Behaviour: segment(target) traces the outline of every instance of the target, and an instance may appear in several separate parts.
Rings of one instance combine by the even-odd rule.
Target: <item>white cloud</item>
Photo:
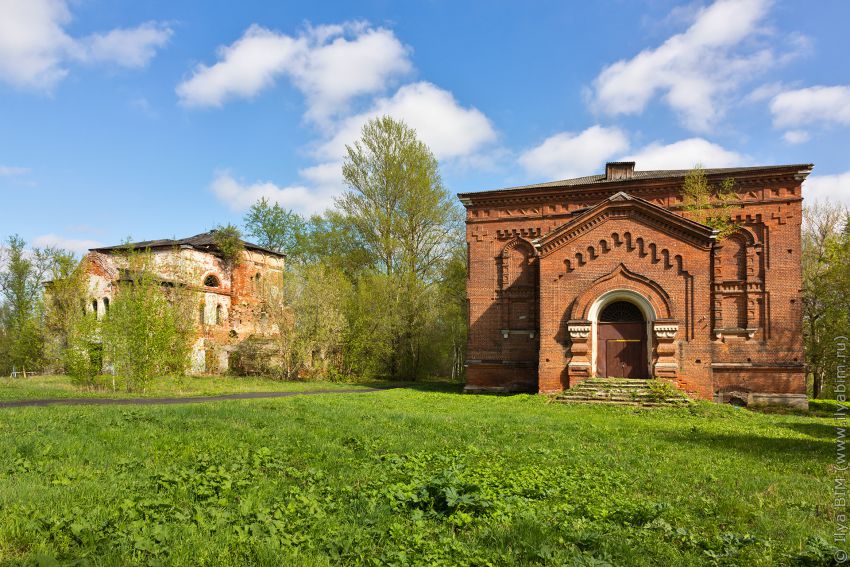
[[[691,138],[664,145],[657,142],[652,143],[642,148],[633,154],[621,159],[635,162],[637,170],[688,169],[699,163],[704,167],[711,168],[733,167],[745,165],[751,163],[751,157],[726,149],[719,145],[708,141],[702,138]]]
[[[811,176],[804,182],[803,197],[808,201],[822,201],[827,200],[841,203],[850,208],[850,171],[847,172],[830,175],[817,175]]]
[[[246,184],[236,179],[227,171],[218,171],[215,176],[210,188],[219,200],[232,210],[239,212],[245,210],[262,198],[266,198],[268,201],[278,203],[285,208],[307,213],[320,212],[333,200],[322,199],[309,188],[301,185],[285,186],[280,186],[268,181],[257,182]]]
[[[770,105],[774,124],[777,128],[790,128],[802,126],[810,126],[814,124],[831,124],[850,125],[850,86],[815,86],[801,89],[782,92],[773,98]]]
[[[33,245],[37,247],[53,247],[63,249],[82,254],[86,253],[89,249],[103,246],[103,244],[95,240],[85,239],[70,239],[52,233],[36,237],[33,241]]]
[[[348,109],[349,102],[357,96],[382,92],[396,77],[412,70],[408,51],[389,29],[371,27],[361,22],[348,22],[344,24],[309,28],[295,37],[253,25],[235,43],[219,48],[219,61],[211,66],[199,65],[190,77],[178,85],[177,92],[181,102],[189,106],[219,106],[232,98],[250,98],[273,84],[278,77],[286,75],[306,97],[308,106],[307,117],[320,123]]]
[[[0,177],[7,176],[14,176],[26,174],[30,171],[28,168],[14,166],[10,166],[0,165]]]
[[[270,182],[242,183],[236,180],[226,171],[217,174],[211,188],[218,198],[235,211],[245,210],[261,197],[306,214],[322,212],[333,205],[335,199],[345,188],[342,172],[345,145],[360,139],[362,125],[372,117],[387,115],[403,120],[417,131],[417,136],[429,146],[437,158],[460,160],[475,158],[480,149],[496,138],[496,133],[487,117],[475,108],[462,107],[449,92],[428,83],[415,83],[401,88],[391,97],[377,99],[369,111],[340,120],[336,125],[336,131],[314,151],[319,163],[298,171],[305,184],[283,187]]]
[[[549,179],[562,179],[589,175],[595,172],[607,160],[627,150],[629,146],[627,135],[617,128],[607,128],[596,125],[577,134],[566,132],[559,133],[548,138],[539,145],[522,153],[519,158],[521,165],[531,174]]]
[[[276,33],[256,25],[252,25],[241,38],[231,45],[219,49],[219,62],[211,66],[199,65],[191,77],[177,86],[177,93],[183,103],[190,106],[220,106],[230,98],[249,98],[273,83],[276,77],[292,64],[298,53],[304,49],[305,38],[296,39]]]
[[[788,86],[780,82],[772,82],[770,83],[763,84],[755,88],[748,94],[744,97],[744,101],[752,103],[759,103],[772,98],[782,91],[787,90]]]
[[[157,48],[162,47],[171,35],[171,29],[151,21],[136,28],[114,30],[81,38],[72,38],[64,29],[72,21],[66,0],[0,0],[0,79],[20,88],[48,90],[68,74],[68,64],[73,61],[93,64],[106,62],[127,67],[145,66],[154,55]]]
[[[462,107],[451,93],[427,82],[418,82],[401,87],[392,97],[381,98],[375,101],[371,109],[366,112],[349,117],[341,121],[334,135],[318,147],[317,153],[320,158],[327,160],[339,160],[344,156],[346,144],[351,144],[360,137],[362,127],[369,119],[384,115],[403,120],[417,132],[418,138],[428,145],[438,159],[449,159],[469,156],[497,138],[496,133],[489,119],[475,107]]]
[[[134,28],[115,29],[103,34],[97,33],[82,39],[79,43],[81,49],[79,55],[83,61],[91,63],[110,63],[131,68],[138,68],[146,66],[155,55],[158,49],[164,47],[173,33],[171,29],[158,22],[147,22]]]
[[[606,161],[636,161],[636,170],[689,169],[699,162],[705,167],[735,167],[753,162],[749,156],[730,150],[701,138],[691,138],[668,144],[654,142],[627,154],[630,145],[627,135],[617,128],[607,128],[596,125],[576,134],[566,132],[553,135],[537,146],[523,152],[518,160],[529,173],[547,179],[561,179],[591,175],[601,170]]]
[[[810,138],[809,133],[803,130],[791,130],[784,133],[783,137],[786,142],[790,144],[798,144],[807,142]]]
[[[763,31],[759,27],[769,8],[770,0],[720,0],[699,11],[693,23],[685,32],[672,36],[657,48],[645,49],[631,59],[618,61],[602,70],[595,80],[589,94],[592,106],[610,115],[641,113],[650,101],[658,95],[677,113],[688,128],[698,131],[709,131],[723,113],[727,96],[758,72],[782,62],[792,55],[777,56],[772,50],[752,47],[751,40]],[[793,54],[806,48],[806,39],[798,37],[788,43]]]
[[[45,0],[0,0],[0,78],[20,87],[48,88],[63,78],[68,72],[61,65],[64,58],[73,45],[73,40],[65,34],[63,28],[70,20],[70,14],[64,2]]]
[[[361,25],[359,34],[352,40],[329,33],[330,42],[313,48],[303,62],[303,66],[293,74],[294,82],[307,97],[310,105],[308,116],[320,120],[346,109],[348,100],[356,96],[383,91],[392,77],[410,72],[413,68],[408,57],[408,49],[401,44],[391,31],[382,28],[370,29]]]

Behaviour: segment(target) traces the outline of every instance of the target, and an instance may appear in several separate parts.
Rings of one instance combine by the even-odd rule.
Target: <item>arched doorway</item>
[[[647,320],[641,308],[633,302],[623,299],[618,299],[607,304],[599,311],[596,327],[596,366],[597,376],[631,378],[639,379],[648,378],[648,365],[647,356],[648,350],[647,339],[648,331]]]

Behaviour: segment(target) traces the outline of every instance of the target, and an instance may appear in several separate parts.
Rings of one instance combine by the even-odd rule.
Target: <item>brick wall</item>
[[[467,382],[470,389],[486,389],[551,391],[569,387],[594,371],[592,322],[586,318],[595,300],[613,290],[632,290],[652,305],[658,328],[648,325],[651,372],[673,379],[679,387],[705,400],[715,398],[722,389],[797,395],[805,393],[802,344],[800,227],[802,212],[801,183],[807,172],[794,165],[784,170],[752,170],[734,176],[739,200],[733,211],[740,233],[722,242],[712,242],[680,225],[682,178],[645,181],[631,179],[589,186],[537,188],[462,195],[467,211],[469,330]],[[667,219],[653,213],[600,219],[559,245],[546,248],[561,229],[621,190],[666,211]],[[585,321],[592,327],[583,338]]]

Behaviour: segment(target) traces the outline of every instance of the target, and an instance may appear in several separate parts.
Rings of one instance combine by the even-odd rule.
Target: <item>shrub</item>
[[[166,285],[153,275],[151,255],[130,251],[127,258],[129,279],[120,285],[109,312],[103,321],[102,332],[106,355],[117,373],[127,378],[127,390],[143,390],[150,379],[156,375],[171,374],[183,375],[187,367],[191,336],[193,331],[192,304],[186,291],[179,287]]]
[[[229,225],[217,227],[213,232],[213,239],[216,246],[221,254],[224,261],[228,266],[233,267],[239,264],[244,247],[240,231],[235,226],[228,224]]]
[[[102,370],[103,362],[103,346],[98,335],[98,322],[94,314],[76,316],[69,326],[67,334],[67,343],[62,352],[62,361],[65,371],[75,385],[83,387],[92,387],[95,383],[95,379]]]

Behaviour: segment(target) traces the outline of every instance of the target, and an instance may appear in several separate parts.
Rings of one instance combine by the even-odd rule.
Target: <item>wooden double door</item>
[[[641,379],[648,378],[647,347],[647,326],[644,321],[638,322],[597,322],[597,351],[596,355],[597,375],[601,377],[617,377]]]

